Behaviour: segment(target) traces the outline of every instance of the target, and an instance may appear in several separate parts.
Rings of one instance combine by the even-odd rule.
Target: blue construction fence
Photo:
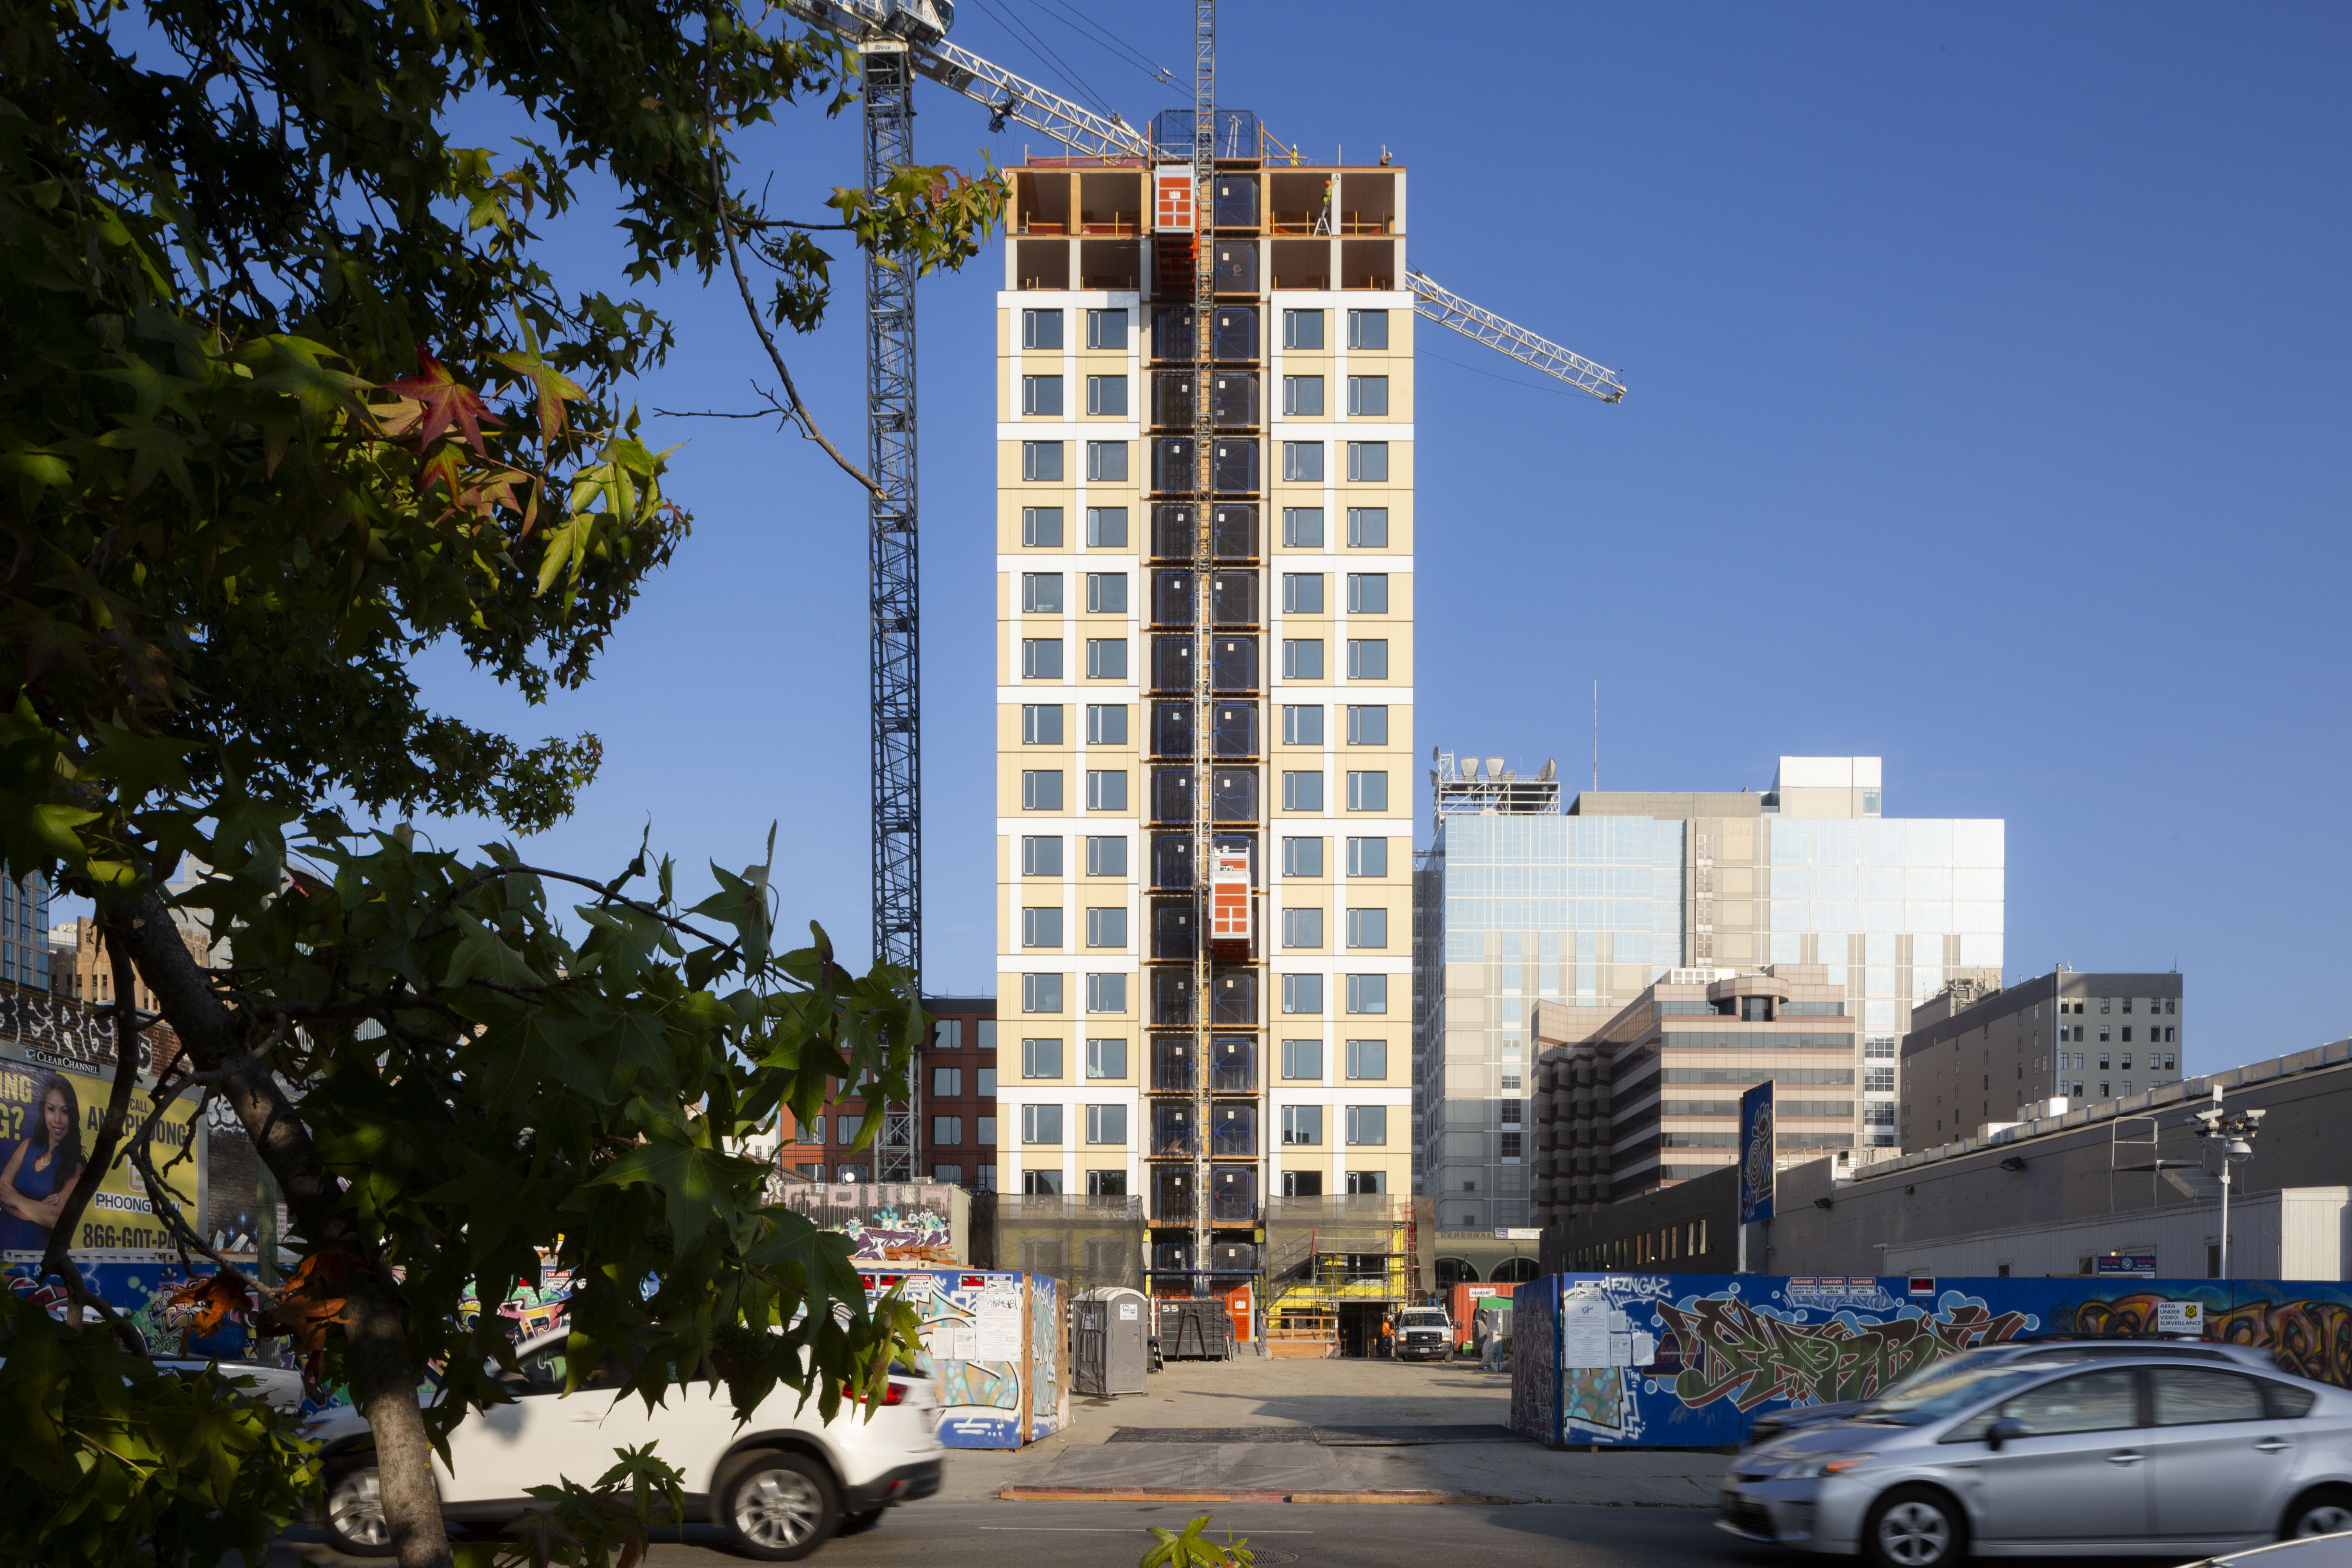
[[[1922,1365],[1977,1345],[2062,1336],[2119,1337],[2184,1333],[2272,1350],[2284,1372],[2352,1387],[2352,1288],[2339,1282],[2117,1279],[1935,1279],[1574,1273],[1544,1277],[1516,1287],[1513,1313],[1511,1428],[1550,1446],[1710,1447],[1740,1442],[1756,1415],[1797,1405],[1865,1398]]]

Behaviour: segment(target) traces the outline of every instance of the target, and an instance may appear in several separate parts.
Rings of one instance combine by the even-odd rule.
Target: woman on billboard
[[[53,1072],[43,1081],[35,1099],[31,1130],[16,1144],[0,1173],[0,1251],[44,1251],[63,1210],[66,1197],[83,1165],[78,1096],[66,1076]]]

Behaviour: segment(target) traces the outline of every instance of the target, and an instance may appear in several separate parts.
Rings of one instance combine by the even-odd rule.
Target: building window
[[[1024,334],[1023,342],[1024,350],[1060,350],[1064,347],[1063,311],[1059,309],[1028,309],[1024,310]]]
[[[1283,510],[1283,543],[1286,547],[1318,549],[1324,545],[1324,513],[1322,508],[1286,507]]]
[[[938,1049],[959,1049],[962,1043],[962,1019],[935,1019],[933,1047]]]
[[[1060,948],[1063,944],[1063,910],[1058,908],[1025,908],[1023,912],[1023,945],[1028,948]]]
[[[1024,638],[1023,643],[1023,675],[1027,679],[1060,679],[1063,675],[1063,644],[1060,638]]]
[[[1284,871],[1285,877],[1320,878],[1323,874],[1323,858],[1324,840],[1319,837],[1284,837],[1283,842]]]
[[[1063,1073],[1063,1041],[1058,1038],[1029,1037],[1023,1040],[1023,1078],[1027,1079],[1059,1079]]]
[[[1317,909],[1285,909],[1282,912],[1283,944],[1286,948],[1316,949],[1323,945],[1323,911]]]
[[[1128,710],[1124,704],[1088,704],[1087,710],[1087,741],[1090,745],[1125,745],[1128,740]]]
[[[1895,1070],[1890,1067],[1866,1067],[1864,1072],[1864,1091],[1871,1092],[1894,1093],[1895,1089]]]
[[[1349,610],[1350,614],[1386,614],[1389,609],[1389,574],[1348,574]]]
[[[992,1163],[985,1163],[975,1166],[974,1190],[983,1193],[995,1193],[998,1189],[998,1167]],[[993,1147],[993,1138],[981,1140],[982,1146]]]
[[[1024,573],[1023,577],[1023,608],[1025,613],[1059,614],[1063,608],[1063,574],[1058,573]]]
[[[1319,310],[1286,310],[1283,313],[1284,346],[1287,350],[1321,350],[1324,346],[1324,311]]]
[[[1058,1014],[1064,1011],[1063,975],[1059,973],[1024,973],[1023,977],[1024,1013]]]
[[[1027,876],[1060,877],[1063,873],[1063,839],[1058,836],[1024,836],[1022,840],[1023,873]]]
[[[1065,477],[1065,443],[1055,441],[1024,441],[1023,446],[1023,479],[1029,482],[1061,482]]]
[[[1024,1144],[1059,1145],[1063,1141],[1062,1107],[1055,1105],[1026,1105],[1022,1108],[1023,1141]],[[1050,1173],[1055,1178],[1054,1192],[1059,1189],[1059,1173]],[[1027,1174],[1045,1174],[1049,1173],[1030,1173]]]
[[[1287,482],[1321,483],[1325,479],[1324,446],[1321,442],[1285,441],[1283,445],[1283,479]]]
[[[1389,346],[1388,311],[1384,310],[1349,310],[1349,348],[1353,349],[1386,350]]]
[[[1286,615],[1320,615],[1324,613],[1324,574],[1317,573],[1285,573],[1283,576],[1283,608]]]
[[[1324,710],[1321,705],[1285,705],[1282,710],[1283,726],[1284,744],[1321,746],[1324,736]]]
[[[1023,773],[1023,806],[1024,810],[1057,811],[1064,808],[1064,773],[1058,770],[1024,770]]]
[[[1090,375],[1087,378],[1088,415],[1101,416],[1124,416],[1129,413],[1128,381],[1124,375]]]
[[[1088,573],[1087,576],[1087,610],[1093,614],[1124,615],[1128,608],[1128,575],[1123,573]]]
[[[1350,679],[1386,679],[1389,675],[1389,641],[1384,639],[1348,639],[1349,675]]]
[[[1349,1079],[1384,1081],[1388,1076],[1387,1044],[1384,1040],[1350,1039],[1346,1044],[1346,1075]]]
[[[822,1113],[810,1118],[801,1128],[796,1142],[808,1144],[824,1144],[826,1141],[825,1118]]]
[[[1128,644],[1125,638],[1089,638],[1087,642],[1087,678],[1097,679],[1125,679],[1128,673]]]
[[[1318,680],[1324,678],[1324,643],[1318,638],[1284,638],[1283,643],[1283,676],[1287,680]]]
[[[1324,1142],[1322,1107],[1311,1105],[1285,1106],[1282,1110],[1282,1141],[1285,1146],[1301,1145],[1318,1146]]]
[[[1383,973],[1350,974],[1346,977],[1347,995],[1347,1012],[1351,1015],[1383,1015],[1388,1011],[1387,995],[1388,976]]]
[[[1515,1163],[1523,1160],[1523,1131],[1518,1128],[1502,1129],[1498,1134],[1498,1157],[1504,1163]]]
[[[1324,378],[1319,375],[1286,375],[1283,379],[1283,414],[1289,417],[1320,417],[1325,414],[1324,395]]]
[[[955,1163],[934,1163],[931,1179],[936,1183],[955,1185],[962,1185],[962,1165]]]
[[[935,1147],[953,1147],[961,1144],[962,1137],[962,1118],[950,1116],[934,1116],[931,1120],[931,1142]]]
[[[1127,1106],[1117,1103],[1087,1105],[1087,1142],[1091,1145],[1125,1146],[1129,1141]]]
[[[1346,1108],[1347,1144],[1353,1146],[1381,1146],[1387,1143],[1387,1106],[1352,1106]]]
[[[1286,1080],[1321,1081],[1323,1075],[1323,1042],[1318,1039],[1286,1039],[1282,1042],[1282,1078]]]
[[[1057,374],[1024,376],[1024,414],[1027,416],[1061,416],[1064,411],[1063,395],[1063,378]]]
[[[1389,543],[1389,508],[1348,508],[1348,543],[1350,547],[1385,549]]]
[[[1129,479],[1129,445],[1124,442],[1090,441],[1087,444],[1087,479],[1091,482],[1125,483]]]
[[[1390,478],[1389,444],[1384,442],[1349,442],[1347,479],[1352,482],[1386,482]]]
[[[1385,375],[1351,375],[1348,377],[1349,390],[1349,412],[1351,416],[1386,416],[1389,413],[1389,378]]]
[[[1352,745],[1386,745],[1389,741],[1389,710],[1387,705],[1350,705],[1348,709],[1348,742]]]
[[[836,1167],[836,1179],[844,1184],[863,1184],[869,1179],[868,1167],[863,1163],[844,1163]]]
[[[1350,837],[1347,840],[1348,851],[1348,875],[1352,878],[1379,878],[1387,876],[1387,857],[1388,840],[1384,837]]]
[[[1123,907],[1089,908],[1087,913],[1088,948],[1123,949],[1128,943],[1128,910]],[[1090,986],[1098,982],[1107,983],[1103,988],[1105,995],[1116,992],[1118,999],[1113,1006],[1099,1005],[1090,991],[1089,1011],[1125,1011],[1125,976],[1121,974],[1104,974],[1090,977]]]
[[[961,1096],[962,1068],[959,1067],[936,1067],[932,1069],[930,1091],[936,1098],[958,1098]]]
[[[1127,874],[1128,856],[1128,842],[1124,836],[1089,836],[1087,839],[1087,875],[1094,877],[1123,877]]]
[[[1125,549],[1128,544],[1128,510],[1124,507],[1088,507],[1087,510],[1087,543],[1089,548]]]
[[[1352,811],[1386,811],[1388,807],[1388,774],[1381,771],[1349,772],[1348,778],[1348,808]]]
[[[1123,1039],[1097,1039],[1087,1041],[1087,1060],[1086,1076],[1091,1079],[1122,1079],[1128,1075],[1127,1061],[1128,1043]]]
[[[1087,348],[1097,350],[1124,350],[1128,345],[1128,311],[1123,309],[1088,309],[1087,312]]]
[[[1324,1012],[1323,976],[1317,974],[1286,974],[1282,977],[1283,1012],[1286,1015],[1318,1016]]]
[[[1517,1047],[1507,1047],[1502,1049],[1498,1086],[1505,1093],[1517,1093],[1524,1088],[1523,1061],[1521,1048]],[[1507,1122],[1519,1121],[1518,1102],[1513,1100],[1505,1103],[1503,1120]]]
[[[994,1100],[996,1093],[997,1068],[993,1067],[982,1067],[975,1069],[975,1093],[981,1099]],[[983,1135],[986,1140],[992,1142],[993,1134],[983,1122]]]
[[[1323,773],[1318,771],[1289,771],[1283,773],[1283,808],[1287,811],[1301,812],[1320,812],[1323,808]]]
[[[1058,507],[1025,507],[1023,512],[1023,542],[1026,548],[1060,548],[1063,543],[1063,509]],[[1030,442],[1029,446],[1048,445]],[[1058,478],[1058,456],[1055,464]]]
[[[1056,704],[1024,704],[1023,709],[1023,740],[1025,744],[1060,745],[1064,739],[1064,707]]]
[[[1117,812],[1128,809],[1128,773],[1123,770],[1088,770],[1087,776],[1088,809],[1094,811]]]
[[[1387,910],[1383,909],[1349,909],[1348,912],[1348,946],[1351,949],[1384,949],[1388,944]]]

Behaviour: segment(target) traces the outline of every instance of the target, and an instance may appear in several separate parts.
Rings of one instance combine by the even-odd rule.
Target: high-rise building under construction
[[[1411,1191],[1411,810],[1412,795],[1413,296],[1404,289],[1405,170],[1268,162],[1252,115],[1219,110],[1213,202],[1195,214],[1191,114],[1162,115],[1152,128],[1169,160],[1035,159],[1014,168],[998,317],[999,1070],[995,1162],[1003,1192],[1139,1198],[1155,1277],[1236,1282],[1258,1271],[1268,1200]]]

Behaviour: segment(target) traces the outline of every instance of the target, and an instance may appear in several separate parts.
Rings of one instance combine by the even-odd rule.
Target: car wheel
[[[2297,1500],[2290,1509],[2279,1532],[2283,1541],[2352,1531],[2352,1489],[2333,1487],[2317,1489]]]
[[[887,1510],[883,1508],[878,1507],[845,1513],[841,1519],[835,1534],[845,1536],[864,1532],[879,1523]]]
[[[336,1473],[330,1481],[324,1506],[324,1527],[335,1548],[350,1556],[382,1557],[393,1555],[392,1535],[383,1511],[380,1477],[376,1466],[354,1466]]]
[[[1862,1542],[1864,1560],[1874,1568],[1949,1568],[1968,1556],[1966,1519],[1958,1503],[1948,1494],[1926,1486],[1894,1488],[1867,1514]]]
[[[808,1555],[837,1531],[840,1507],[834,1484],[822,1462],[794,1453],[767,1452],[756,1455],[730,1481],[723,1500],[722,1521],[739,1551],[764,1561],[794,1561]]]

